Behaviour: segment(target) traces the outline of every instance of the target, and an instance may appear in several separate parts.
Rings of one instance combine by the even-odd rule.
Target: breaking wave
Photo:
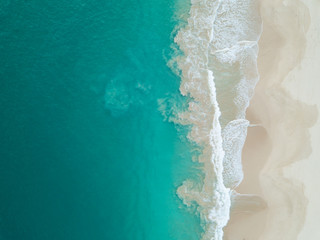
[[[231,199],[235,189],[243,179],[241,160],[241,153],[246,137],[249,122],[245,118],[245,111],[254,92],[254,88],[259,78],[257,67],[258,41],[261,33],[261,23],[257,1],[253,0],[240,1],[234,0],[192,0],[189,15],[187,22],[177,33],[174,40],[182,54],[175,56],[173,60],[181,76],[180,93],[191,98],[187,111],[179,113],[175,120],[176,123],[192,126],[188,138],[203,148],[202,153],[198,161],[203,164],[204,178],[200,188],[192,180],[187,180],[178,188],[177,193],[186,205],[196,204],[204,227],[203,240],[223,240],[223,227],[228,223],[231,204]]]

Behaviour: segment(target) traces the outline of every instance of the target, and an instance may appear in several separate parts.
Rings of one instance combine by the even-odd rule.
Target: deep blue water
[[[103,240],[136,240],[198,239],[200,232],[199,222],[196,216],[188,212],[176,195],[176,188],[189,176],[195,173],[188,144],[184,139],[184,130],[177,131],[173,123],[166,121],[159,110],[159,99],[168,99],[179,95],[179,80],[166,65],[166,58],[170,57],[172,38],[171,34],[177,22],[173,17],[175,10],[175,0],[115,0],[101,1],[61,0],[57,1],[39,0],[18,1],[2,0],[0,4],[0,108],[1,112],[0,131],[0,239],[11,240]]]

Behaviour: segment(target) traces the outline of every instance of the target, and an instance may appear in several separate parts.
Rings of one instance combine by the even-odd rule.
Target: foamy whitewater
[[[234,0],[192,0],[187,24],[179,30],[174,40],[183,54],[174,59],[181,73],[181,81],[180,90],[182,95],[188,96],[192,99],[186,112],[180,113],[175,122],[193,126],[188,136],[190,140],[202,147],[202,154],[197,160],[203,164],[204,178],[200,188],[192,180],[187,180],[178,188],[177,193],[184,203],[189,206],[195,203],[200,214],[204,229],[203,239],[222,240],[223,236],[223,228],[228,223],[232,203],[231,199],[236,199],[237,194],[234,190],[243,179],[241,160],[241,153],[245,140],[249,123],[245,118],[245,113],[257,82],[259,78],[257,68],[258,41],[261,33],[261,22],[257,2],[253,0],[240,1]]]

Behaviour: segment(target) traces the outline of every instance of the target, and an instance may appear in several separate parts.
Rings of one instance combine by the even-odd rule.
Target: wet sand
[[[315,0],[306,1],[292,0],[288,1],[274,0],[261,0],[260,10],[263,21],[263,30],[259,44],[259,50],[258,64],[260,80],[256,87],[255,93],[247,113],[247,117],[250,122],[259,125],[248,129],[248,135],[243,151],[243,158],[244,180],[236,190],[240,193],[247,194],[255,194],[265,201],[266,207],[257,209],[256,205],[249,205],[239,211],[233,211],[230,221],[225,229],[225,240],[293,240],[320,239],[320,232],[317,228],[316,213],[320,213],[319,201],[320,195],[315,189],[318,178],[317,173],[320,169],[319,161],[320,153],[315,149],[319,146],[320,132],[320,125],[317,121],[318,108],[316,104],[320,104],[320,71],[318,66],[320,62],[320,19],[318,15],[320,11],[320,2]]]

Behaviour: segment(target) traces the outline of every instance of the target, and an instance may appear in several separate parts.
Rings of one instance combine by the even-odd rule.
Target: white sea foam
[[[250,0],[240,1],[236,0],[191,0],[190,14],[186,26],[180,29],[174,40],[184,54],[175,58],[181,73],[180,93],[192,97],[187,111],[180,114],[176,121],[182,124],[190,124],[192,128],[189,134],[190,139],[203,147],[203,151],[198,160],[203,163],[205,176],[201,188],[190,180],[186,180],[177,191],[180,198],[188,205],[196,202],[204,227],[203,240],[223,240],[223,227],[228,223],[231,204],[231,192],[241,181],[243,177],[241,162],[241,153],[249,124],[245,117],[245,112],[253,93],[255,85],[258,80],[257,63],[258,41],[261,30],[261,25],[256,0]]]

